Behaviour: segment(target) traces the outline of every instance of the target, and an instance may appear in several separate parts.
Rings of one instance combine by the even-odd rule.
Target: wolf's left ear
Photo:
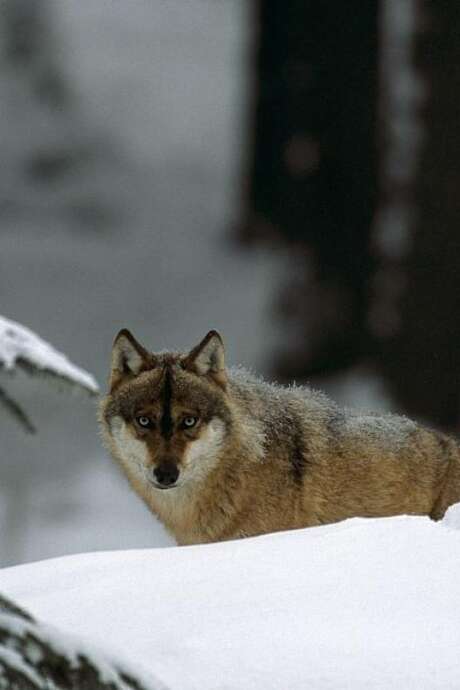
[[[155,357],[139,344],[131,333],[127,329],[123,329],[117,335],[113,344],[111,370],[109,385],[111,390],[126,377],[132,377],[137,375],[143,371],[155,367]]]
[[[224,388],[227,380],[225,368],[225,358],[223,340],[217,331],[211,330],[205,337],[196,347],[192,349],[183,362],[184,367],[200,375],[207,375],[211,376],[217,384]]]

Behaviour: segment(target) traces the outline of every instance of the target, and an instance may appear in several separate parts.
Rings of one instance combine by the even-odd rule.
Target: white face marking
[[[127,475],[132,479],[141,480],[143,484],[149,485],[152,490],[161,495],[161,498],[166,500],[180,488],[187,485],[189,481],[196,482],[203,481],[211,469],[217,465],[219,458],[219,451],[222,446],[225,434],[225,427],[224,423],[216,419],[210,423],[199,438],[188,445],[177,484],[169,490],[156,489],[150,484],[151,462],[146,444],[135,437],[124,420],[119,416],[114,416],[110,422],[111,436],[116,453]]]
[[[110,420],[111,435],[119,457],[122,461],[127,472],[139,475],[143,478],[145,478],[149,463],[149,456],[146,444],[142,440],[136,439],[130,431],[125,421],[119,416],[115,416]]]
[[[219,450],[221,449],[225,433],[225,427],[223,422],[215,418],[208,426],[201,437],[189,444],[184,457],[184,465],[183,469],[184,481],[189,479],[198,481],[204,479],[211,469],[217,464],[219,457]]]

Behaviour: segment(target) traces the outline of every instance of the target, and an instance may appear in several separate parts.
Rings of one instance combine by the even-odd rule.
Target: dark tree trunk
[[[402,406],[411,413],[446,428],[453,428],[458,424],[460,400],[460,218],[460,4],[454,0],[432,1],[418,3],[419,11],[414,60],[424,84],[425,103],[419,114],[423,128],[423,134],[413,188],[414,213],[412,239],[405,266],[405,287],[400,301],[398,321],[400,325],[383,350],[382,365]]]
[[[298,290],[289,290],[288,307],[303,335],[299,356],[287,358],[282,367],[284,376],[305,376],[316,372],[345,366],[370,348],[366,325],[369,277],[373,267],[369,247],[370,228],[376,205],[376,168],[377,20],[378,2],[324,3],[302,0],[287,3],[280,0],[264,0],[259,3],[260,32],[257,67],[255,136],[247,216],[241,235],[244,240],[276,238],[308,253],[308,265],[315,268]]]

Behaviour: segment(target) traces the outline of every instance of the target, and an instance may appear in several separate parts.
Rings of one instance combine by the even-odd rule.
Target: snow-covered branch
[[[59,690],[165,690],[154,679],[137,677],[137,674],[95,651],[85,643],[81,643],[49,626],[43,625],[35,621],[30,615],[0,595],[0,690],[47,690],[51,688]]]
[[[20,369],[33,376],[39,375],[51,381],[57,382],[67,386],[80,388],[92,395],[96,395],[98,391],[98,384],[92,375],[70,362],[67,357],[26,327],[18,323],[0,316],[0,373],[12,374]],[[0,386],[0,406],[8,412],[22,425],[25,430],[30,432],[34,430],[33,426],[21,406]]]

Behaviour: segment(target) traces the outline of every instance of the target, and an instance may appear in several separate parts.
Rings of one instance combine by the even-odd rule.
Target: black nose
[[[176,465],[172,462],[164,462],[154,469],[154,475],[156,480],[160,485],[165,487],[173,485],[177,480],[179,475],[179,471]]]

